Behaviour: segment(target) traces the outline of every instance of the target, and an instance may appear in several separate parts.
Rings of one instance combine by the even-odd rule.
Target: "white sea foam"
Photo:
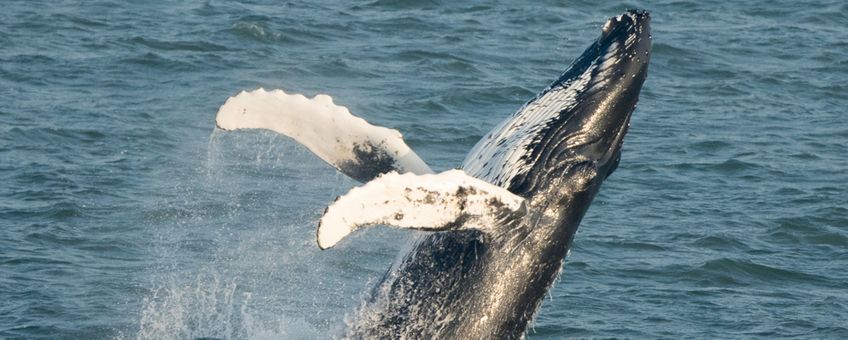
[[[197,275],[193,281],[182,283],[172,282],[157,289],[142,302],[144,306],[136,339],[189,339],[204,338],[227,339],[271,339],[294,338],[302,339],[319,337],[324,335],[303,319],[291,318],[281,315],[273,320],[268,320],[261,308],[254,305],[252,293],[240,289],[236,278],[223,278],[217,274]]]

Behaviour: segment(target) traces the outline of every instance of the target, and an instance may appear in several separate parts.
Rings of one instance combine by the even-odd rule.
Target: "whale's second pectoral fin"
[[[527,211],[524,199],[504,189],[468,175],[462,170],[451,170],[436,174],[428,175],[400,174],[393,172],[381,176],[360,187],[354,188],[327,207],[319,223],[317,234],[318,245],[322,249],[330,248],[353,231],[361,227],[381,224],[400,228],[433,231],[472,229],[488,232],[511,223],[526,215]]]
[[[404,142],[400,133],[396,130],[369,124],[363,119],[352,115],[346,107],[336,105],[328,95],[318,95],[310,99],[300,94],[287,94],[281,90],[267,91],[260,89],[250,92],[242,92],[226,101],[217,112],[216,123],[218,127],[225,130],[248,129],[268,129],[292,138],[305,146],[322,159],[350,177],[362,182],[366,182],[384,173],[392,171],[426,174],[433,172]]]

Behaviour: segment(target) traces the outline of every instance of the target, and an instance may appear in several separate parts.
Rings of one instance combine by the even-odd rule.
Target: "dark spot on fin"
[[[345,161],[338,164],[338,169],[345,174],[358,181],[365,183],[375,178],[380,175],[398,169],[395,165],[395,158],[389,154],[386,150],[369,142],[357,143],[353,145],[354,160]]]

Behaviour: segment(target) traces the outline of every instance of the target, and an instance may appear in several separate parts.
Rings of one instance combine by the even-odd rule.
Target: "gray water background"
[[[356,185],[286,138],[264,131],[214,132],[215,111],[231,94],[260,87],[312,94],[325,93],[370,122],[402,130],[408,143],[437,170],[453,169],[483,134],[549,83],[597,36],[605,19],[633,6],[652,10],[654,51],[649,72],[617,172],[609,179],[584,220],[560,281],[553,287],[528,338],[848,338],[848,166],[848,5],[843,1],[634,1],[600,4],[589,1],[389,1],[282,3],[266,1],[4,1],[0,12],[0,338],[149,339],[212,337],[239,339],[324,338],[337,336],[369,287],[395,257],[405,232],[380,228],[358,232],[333,250],[319,251],[314,240],[315,224],[326,203]]]

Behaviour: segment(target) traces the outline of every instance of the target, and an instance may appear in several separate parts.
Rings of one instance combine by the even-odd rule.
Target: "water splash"
[[[352,311],[361,300],[359,293],[372,277],[379,275],[390,258],[374,261],[374,250],[339,250],[332,253],[321,252],[314,242],[316,224],[324,205],[354,184],[295,142],[271,132],[259,130],[226,133],[217,129],[210,133],[206,154],[194,176],[181,180],[176,193],[151,214],[159,243],[156,250],[160,263],[149,271],[152,289],[144,298],[139,315],[137,339],[187,339],[205,338],[238,339],[321,338],[342,332],[344,315]],[[377,251],[393,252],[377,235]]]
[[[198,274],[191,282],[179,284],[173,281],[154,290],[151,296],[144,300],[139,330],[136,339],[196,339],[201,338],[224,339],[270,339],[293,338],[318,338],[320,333],[306,321],[297,318],[291,319],[282,316],[268,320],[264,319],[263,311],[253,303],[253,294],[239,286],[237,278],[223,278],[217,273]]]

